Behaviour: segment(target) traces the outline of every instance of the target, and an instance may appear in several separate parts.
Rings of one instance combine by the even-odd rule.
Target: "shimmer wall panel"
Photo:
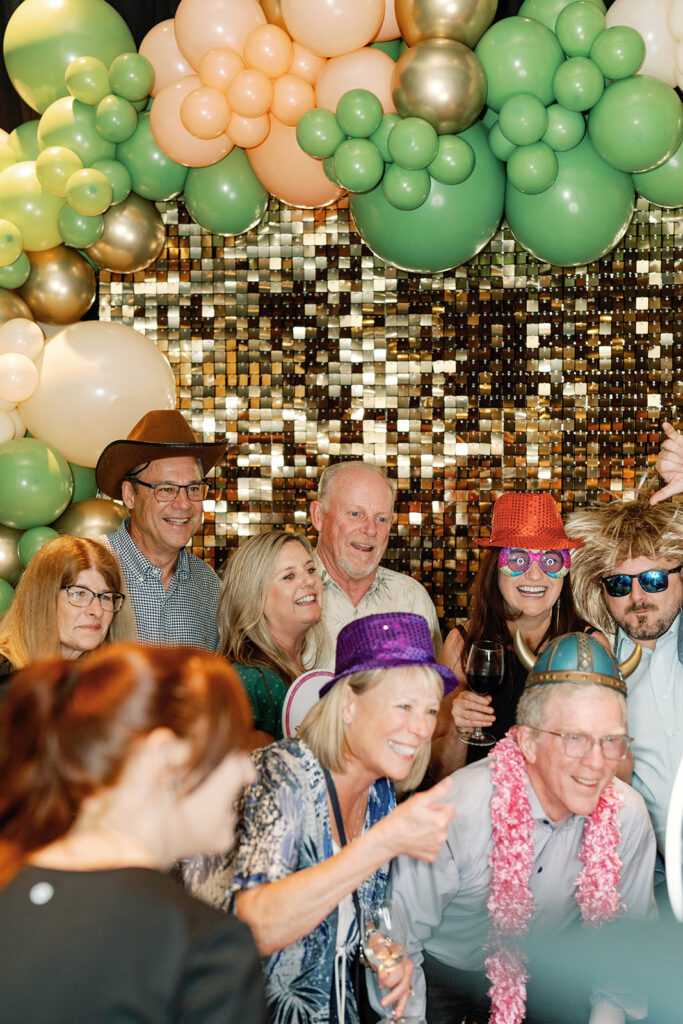
[[[101,273],[100,318],[121,319],[156,341],[168,357],[178,380],[178,404],[199,434],[227,434],[228,461],[217,470],[215,500],[207,502],[204,533],[196,538],[194,550],[219,568],[242,537],[271,526],[308,527],[307,509],[323,467],[332,461],[362,457],[385,466],[398,485],[397,522],[385,563],[421,579],[433,596],[444,628],[464,619],[478,555],[473,539],[489,532],[492,500],[503,490],[549,489],[567,514],[575,505],[609,499],[637,487],[657,456],[661,418],[683,419],[681,279],[682,211],[662,211],[641,201],[625,240],[603,259],[586,267],[564,269],[542,264],[516,244],[505,225],[476,259],[444,275],[415,275],[385,266],[360,242],[347,208],[299,211],[272,202],[259,228],[233,239],[210,235],[191,221],[183,206],[163,205],[168,243],[156,264],[130,277]]]

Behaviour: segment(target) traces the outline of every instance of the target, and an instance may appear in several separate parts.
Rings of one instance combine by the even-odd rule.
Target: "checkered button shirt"
[[[120,563],[134,612],[140,641],[152,645],[189,645],[213,651],[217,650],[219,639],[216,617],[220,587],[218,578],[212,568],[183,548],[180,552],[175,572],[166,591],[163,586],[160,568],[150,563],[133,541],[128,531],[130,519],[126,518],[116,533],[107,535],[105,539]]]

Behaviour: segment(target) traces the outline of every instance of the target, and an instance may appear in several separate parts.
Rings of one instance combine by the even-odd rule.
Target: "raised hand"
[[[420,860],[431,862],[435,859],[447,837],[448,825],[456,813],[454,806],[446,801],[452,783],[450,778],[446,778],[428,790],[414,795],[401,804],[375,827],[386,829],[386,839],[390,846],[392,856],[406,854]]]
[[[650,504],[654,505],[678,493],[683,493],[683,437],[669,422],[665,421],[662,424],[662,430],[666,437],[662,445],[656,464],[657,471],[667,484],[650,496]]]

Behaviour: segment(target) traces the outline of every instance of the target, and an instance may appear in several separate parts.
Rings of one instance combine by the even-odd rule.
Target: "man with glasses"
[[[567,522],[567,529],[585,542],[572,556],[572,589],[578,613],[592,624],[613,637],[616,657],[623,661],[639,643],[644,651],[640,664],[628,681],[628,716],[633,762],[626,762],[619,774],[642,794],[652,818],[660,854],[664,853],[666,818],[673,780],[683,753],[683,604],[683,506],[667,502],[653,504],[646,493],[631,501],[617,501],[572,513]]]
[[[203,478],[225,452],[225,442],[200,443],[180,412],[172,410],[156,410],[145,414],[125,440],[114,441],[105,448],[97,463],[96,476],[100,490],[114,499],[122,500],[130,513],[116,533],[106,538],[121,565],[133,606],[140,640],[152,644],[185,644],[216,651],[219,638],[216,622],[219,588],[218,577],[208,565],[185,550],[202,523],[202,503],[209,489]]]
[[[644,1010],[636,994],[613,993],[605,978],[598,979],[594,1001],[601,1004],[605,1017],[591,1016],[589,990],[596,979],[573,979],[565,986],[559,971],[536,970],[524,947],[526,935],[547,950],[557,943],[558,934],[575,925],[599,926],[622,916],[638,919],[653,915],[654,834],[642,797],[614,776],[628,749],[624,678],[638,661],[639,651],[621,667],[603,646],[586,633],[572,633],[553,639],[535,660],[517,632],[515,646],[521,661],[530,671],[517,710],[517,725],[493,749],[489,757],[455,771],[448,799],[457,807],[444,845],[433,864],[402,856],[392,863],[391,894],[408,921],[408,950],[416,969],[413,976],[414,1000],[407,1013],[426,1016],[430,1024],[448,1024],[465,1019],[471,1024],[486,1024],[493,1004],[494,1019],[560,1024],[602,1020],[624,1022],[623,1011]]]

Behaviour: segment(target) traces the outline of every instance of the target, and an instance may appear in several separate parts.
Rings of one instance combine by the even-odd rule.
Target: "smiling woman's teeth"
[[[535,587],[528,586],[524,587],[519,587],[518,590],[521,594],[527,594],[532,596],[543,595],[546,589],[545,587]]]
[[[311,603],[315,601],[316,599],[315,595],[308,595],[297,600],[294,602],[298,605]]]
[[[416,751],[414,747],[389,740],[388,744],[391,748],[393,750],[400,755],[406,757],[412,757],[415,755]]]

